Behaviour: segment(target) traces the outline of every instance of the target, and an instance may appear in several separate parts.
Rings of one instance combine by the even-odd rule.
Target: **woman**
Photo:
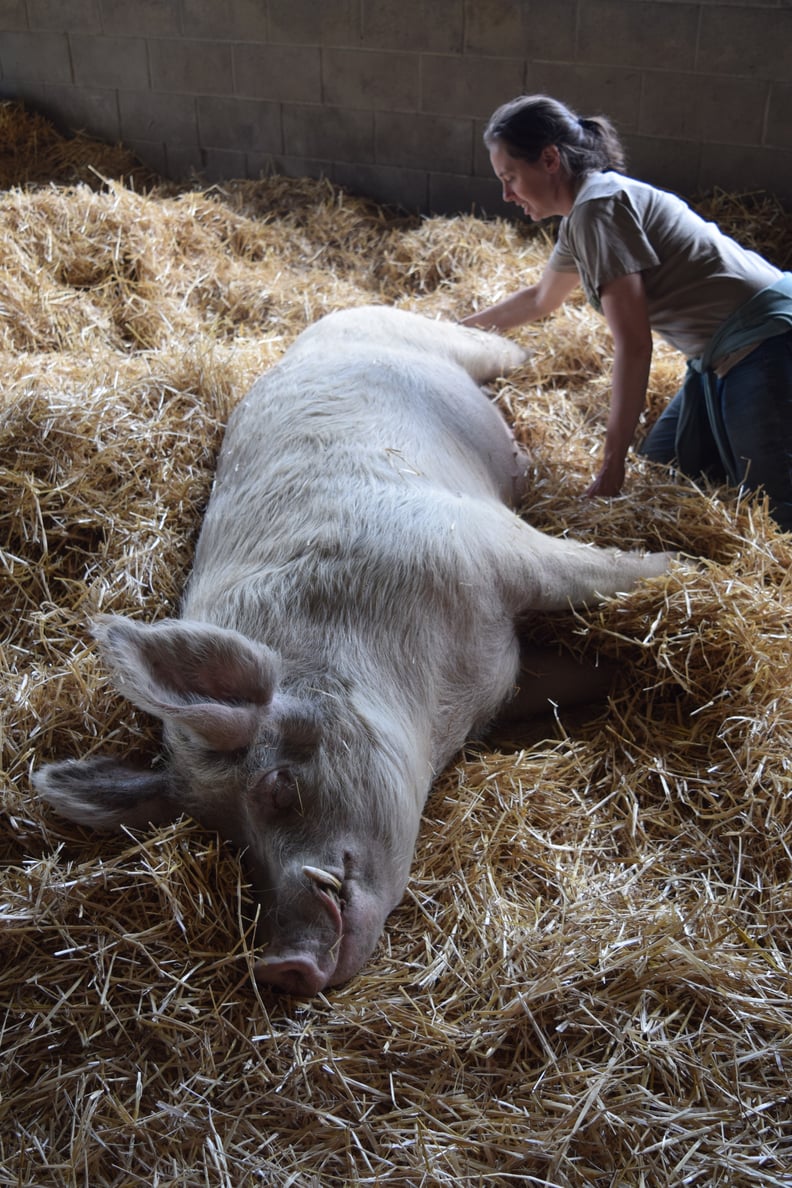
[[[624,155],[613,126],[603,117],[582,119],[558,101],[541,95],[519,97],[496,110],[483,134],[494,171],[502,182],[504,200],[518,204],[532,221],[562,215],[557,242],[538,282],[467,318],[462,324],[500,331],[544,317],[560,306],[580,281],[591,305],[604,315],[613,336],[614,354],[611,401],[602,465],[586,493],[590,496],[616,496],[624,482],[626,456],[645,402],[654,330],[690,359],[685,383],[645,440],[640,453],[656,462],[675,463],[685,473],[767,490],[777,523],[792,531],[792,279],[758,255],[741,247],[692,211],[680,198],[623,175]]]

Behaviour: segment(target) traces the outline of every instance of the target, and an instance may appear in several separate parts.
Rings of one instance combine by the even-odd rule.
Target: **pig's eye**
[[[297,782],[291,773],[287,770],[275,769],[257,777],[250,786],[250,794],[260,807],[271,812],[281,812],[300,807],[299,792]]]

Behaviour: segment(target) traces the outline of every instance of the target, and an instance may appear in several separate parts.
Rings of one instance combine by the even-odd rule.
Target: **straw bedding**
[[[578,654],[615,659],[619,674],[608,707],[529,722],[516,737],[474,743],[439,778],[427,807],[409,889],[366,969],[348,986],[306,1002],[259,993],[251,979],[251,904],[236,855],[188,819],[144,835],[100,838],[58,819],[34,800],[27,776],[38,762],[102,749],[143,759],[158,753],[158,728],[108,689],[85,628],[97,610],[155,618],[176,612],[228,410],[306,324],[331,309],[375,300],[451,318],[506,292],[541,269],[550,240],[500,221],[404,218],[320,183],[272,178],[209,190],[148,186],[124,151],[55,137],[41,164],[42,127],[10,105],[2,109],[7,190],[0,203],[2,341],[2,800],[0,1185],[459,1185],[792,1185],[792,984],[790,980],[792,824],[792,537],[776,530],[761,499],[743,500],[634,461],[624,496],[611,502],[581,500],[602,443],[611,345],[602,323],[578,300],[544,325],[516,332],[534,356],[494,393],[536,459],[528,514],[540,528],[622,546],[675,548],[699,560],[597,609],[542,618],[534,635]],[[790,220],[772,200],[714,197],[709,208],[734,234],[788,265]],[[679,382],[681,361],[657,346],[647,425]]]

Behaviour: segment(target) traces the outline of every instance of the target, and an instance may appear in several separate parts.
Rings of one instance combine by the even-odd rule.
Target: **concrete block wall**
[[[718,187],[732,191],[769,190],[792,206],[792,0],[0,0],[0,96],[24,100],[63,126],[124,143],[163,175],[182,180],[196,170],[209,182],[273,170],[293,176],[326,176],[358,193],[417,210],[450,213],[475,209],[504,213],[480,137],[486,118],[498,104],[522,92],[546,91],[570,103],[582,114],[607,113],[626,140],[631,173],[689,196]]]

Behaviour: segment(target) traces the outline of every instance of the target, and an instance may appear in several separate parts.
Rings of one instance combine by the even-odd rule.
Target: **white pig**
[[[40,794],[65,816],[97,828],[143,827],[188,813],[243,848],[261,911],[257,979],[289,993],[307,996],[349,980],[369,957],[407,882],[423,806],[434,778],[471,734],[482,731],[514,693],[520,661],[516,624],[532,611],[564,609],[625,590],[667,568],[668,556],[605,550],[539,533],[511,510],[522,494],[527,464],[503,418],[478,385],[521,364],[524,354],[515,344],[494,335],[384,307],[364,307],[328,315],[303,333],[274,368],[261,377],[230,418],[180,617],[148,625],[121,617],[100,617],[93,629],[118,691],[163,722],[167,763],[144,771],[107,757],[54,763],[33,776]]]

